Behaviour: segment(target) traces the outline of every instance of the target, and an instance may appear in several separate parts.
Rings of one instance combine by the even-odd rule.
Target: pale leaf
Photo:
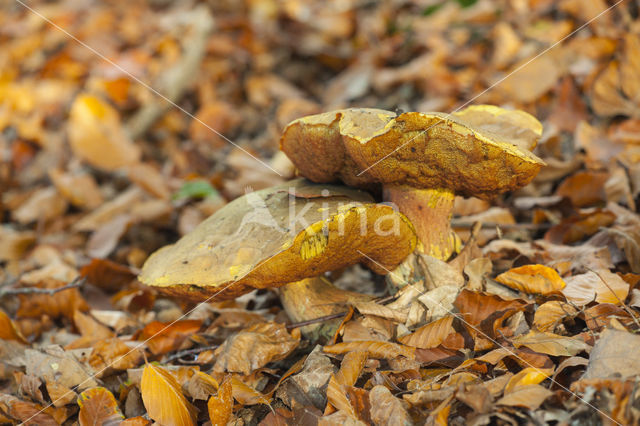
[[[176,380],[171,374],[161,367],[151,364],[147,364],[144,368],[140,385],[140,390],[144,405],[150,418],[157,422],[167,426],[186,426],[195,424],[193,413],[194,409],[186,399],[181,390],[180,384]]]
[[[233,405],[233,392],[232,385],[230,380],[224,380],[220,386],[217,395],[210,398],[207,404],[210,421],[213,426],[225,426],[231,418]]]

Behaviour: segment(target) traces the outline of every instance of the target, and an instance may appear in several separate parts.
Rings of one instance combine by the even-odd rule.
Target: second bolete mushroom
[[[374,109],[345,109],[304,117],[294,121],[285,128],[280,144],[281,148],[294,163],[300,174],[315,182],[329,182],[340,180],[350,186],[366,188],[381,184],[384,199],[392,202],[412,221],[422,245],[421,252],[445,260],[459,247],[459,241],[450,228],[450,219],[455,194],[487,199],[506,191],[517,189],[529,183],[545,163],[531,152],[543,131],[539,121],[525,112],[508,110],[488,105],[478,105],[450,114],[438,113],[406,112],[399,115],[389,111]]]

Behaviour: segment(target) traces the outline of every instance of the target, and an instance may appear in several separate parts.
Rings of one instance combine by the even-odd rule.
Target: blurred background
[[[544,134],[536,152],[550,165],[519,195],[568,197],[575,207],[600,206],[611,200],[635,210],[640,184],[640,74],[638,2],[594,0],[417,0],[369,1],[363,0],[129,1],[4,1],[0,14],[0,240],[0,261],[4,263],[2,280],[19,275],[35,283],[45,275],[68,281],[89,257],[108,258],[138,268],[151,251],[193,229],[196,224],[248,188],[260,189],[293,177],[294,169],[278,149],[280,133],[287,122],[305,115],[351,106],[389,109],[450,112],[468,103],[489,103],[526,110],[544,122]],[[512,223],[524,214],[526,219],[558,223],[563,215],[546,210],[531,218],[531,208],[485,213],[491,205],[477,200],[459,201],[456,215],[489,215],[485,221]],[[35,244],[43,249],[22,257]]]

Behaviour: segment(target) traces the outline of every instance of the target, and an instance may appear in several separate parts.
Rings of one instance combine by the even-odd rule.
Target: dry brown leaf
[[[427,349],[434,348],[442,344],[449,335],[456,332],[455,331],[452,326],[453,324],[454,316],[450,315],[444,317],[423,326],[419,328],[412,333],[398,338],[399,342],[405,345],[423,349]]]
[[[138,162],[141,155],[140,148],[132,142],[122,126],[118,112],[108,104],[96,96],[81,92],[76,98],[71,107],[68,126],[69,141],[74,154],[94,166],[107,171],[113,171],[121,167]]]
[[[93,349],[88,359],[88,363],[93,367],[96,372],[100,372],[99,377],[113,370],[126,370],[138,366],[144,357],[141,348],[130,347],[124,342],[117,338],[100,340],[93,345]]]
[[[263,404],[269,405],[271,401],[271,398],[266,396],[252,388],[238,379],[236,376],[232,376],[231,381],[233,397],[239,403],[244,405],[248,405]]]
[[[164,176],[153,166],[147,163],[138,163],[130,165],[127,169],[127,175],[130,180],[152,195],[162,199],[167,200],[171,197],[171,192]]]
[[[0,339],[17,341],[21,343],[28,343],[14,323],[2,309],[0,309]]]
[[[637,375],[640,370],[640,359],[636,356],[640,350],[640,336],[631,333],[615,330],[607,329],[603,331],[590,354],[588,366],[583,378],[585,379],[618,377],[623,379]]]
[[[334,354],[343,354],[355,351],[362,351],[367,353],[370,357],[375,358],[388,359],[395,358],[399,356],[403,356],[410,359],[414,359],[415,355],[415,348],[389,342],[371,341],[356,341],[352,342],[345,342],[323,347],[324,352]]]
[[[182,384],[183,389],[188,397],[197,400],[207,400],[210,396],[215,394],[217,389],[219,388],[218,381],[210,375],[200,371],[196,371],[186,382]]]
[[[88,174],[79,174],[75,175],[70,173],[66,173],[58,169],[53,169],[49,171],[49,176],[58,191],[65,199],[76,207],[83,209],[91,210],[96,208],[102,204],[104,200],[100,189],[92,175]]]
[[[186,399],[182,393],[180,385],[172,375],[161,367],[151,364],[147,364],[144,368],[140,385],[140,389],[144,405],[150,418],[159,423],[169,426],[186,426],[195,425],[194,416],[195,409]]]
[[[361,372],[367,357],[367,352],[357,351],[352,352],[348,352],[344,357],[339,371],[335,374],[331,375],[326,391],[328,403],[335,408],[349,413],[355,417],[356,413],[354,408],[347,394],[347,389],[355,384]],[[325,410],[325,415],[330,411],[329,404]]]
[[[21,258],[28,249],[32,246],[35,241],[35,233],[31,231],[24,231],[20,232],[7,225],[0,225],[0,240],[2,240],[2,244],[0,244],[0,260],[4,261],[11,260],[17,260]]]
[[[214,426],[226,426],[232,416],[233,402],[233,392],[231,380],[225,379],[218,389],[217,395],[210,398],[207,404],[210,422]]]
[[[574,206],[579,207],[591,206],[604,204],[606,201],[606,194],[604,188],[606,182],[610,175],[606,172],[592,171],[580,171],[565,179],[558,187],[554,194],[569,198]]]
[[[374,424],[403,425],[411,425],[413,422],[407,411],[406,403],[402,400],[393,396],[389,390],[385,386],[377,385],[372,388],[369,394],[371,409],[371,419]]]
[[[567,318],[571,318],[577,315],[578,311],[574,306],[562,301],[550,301],[544,303],[536,309],[534,316],[533,325],[538,331],[549,331],[553,332],[556,326],[562,321]]]
[[[508,394],[504,396],[495,403],[498,405],[505,405],[510,406],[525,407],[531,410],[537,409],[547,398],[553,394],[551,391],[537,384],[528,385],[520,386]]]
[[[554,356],[572,356],[588,349],[589,347],[584,341],[577,338],[563,336],[547,332],[530,331],[527,335],[516,336],[511,341],[514,346],[518,348],[524,346],[534,351]]]
[[[166,323],[155,321],[151,322],[136,334],[137,341],[144,341],[152,352],[157,355],[164,354],[179,349],[183,342],[193,334],[200,330],[203,321],[197,320],[181,320],[176,322]]]
[[[120,290],[132,281],[136,275],[126,266],[107,259],[93,259],[90,263],[86,265],[80,270],[80,274],[87,279],[88,282],[106,291],[116,291]]]
[[[551,227],[545,234],[545,239],[557,244],[570,244],[581,240],[598,232],[600,229],[608,227],[613,224],[616,218],[612,212],[605,210],[598,209],[594,211],[584,214],[575,215],[564,219],[559,223]]]
[[[97,387],[86,390],[79,395],[78,402],[80,409],[78,420],[81,426],[91,426],[95,425],[110,426],[119,425],[124,417],[120,411],[116,399],[110,391],[103,387]]]
[[[593,301],[601,303],[621,304],[626,298],[629,291],[629,284],[617,275],[605,269],[590,271],[584,274],[576,275],[565,279],[566,286],[562,291],[567,300],[579,306],[583,306]]]
[[[60,416],[52,407],[46,408],[34,403],[21,400],[8,394],[0,394],[0,406],[3,412],[12,419],[22,422],[28,421],[28,425],[49,426],[58,426],[65,420],[67,416]],[[56,409],[60,411],[65,409]]]
[[[300,332],[296,329],[289,335],[284,324],[272,322],[255,324],[227,339],[215,352],[217,358],[213,370],[217,372],[239,372],[247,375],[271,362],[283,359],[297,347],[300,341]]]
[[[77,387],[81,390],[97,386],[97,383],[90,371],[83,363],[81,363],[71,351],[65,351],[58,346],[49,346],[41,349],[27,349],[24,354],[25,360],[26,373],[40,378],[47,382],[53,382],[71,389]]]
[[[28,224],[32,222],[46,222],[55,218],[58,218],[64,214],[67,209],[67,203],[64,198],[60,195],[54,187],[48,187],[39,189],[32,193],[28,199],[17,208],[12,211],[12,218],[20,224]]]
[[[365,314],[377,316],[401,323],[406,322],[408,315],[408,310],[393,309],[387,306],[379,304],[373,301],[358,301],[356,300],[349,303],[362,314]]]
[[[553,269],[542,265],[527,265],[516,268],[514,268],[496,277],[496,281],[511,288],[530,294],[540,294],[545,295],[562,290],[565,286],[564,282],[557,272]]]
[[[330,379],[327,386],[326,393],[327,400],[328,402],[324,412],[325,415],[329,414],[336,410],[347,413],[352,417],[356,417],[355,411],[347,395],[346,390],[347,386],[340,384],[335,375],[331,375]]]

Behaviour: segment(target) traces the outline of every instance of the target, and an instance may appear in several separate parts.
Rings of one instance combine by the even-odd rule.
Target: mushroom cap
[[[318,185],[303,179],[296,180],[245,195],[231,202],[204,221],[174,244],[161,248],[148,258],[139,277],[140,281],[165,293],[197,300],[223,300],[233,298],[257,288],[276,287],[354,264],[362,261],[378,273],[383,274],[397,266],[416,246],[417,238],[408,219],[388,205],[374,203],[370,195],[362,191],[337,185]]]
[[[452,114],[408,112],[397,115],[393,112],[376,109],[345,109],[304,117],[291,122],[285,129],[279,145],[293,162],[302,175],[315,182],[331,182],[339,179],[348,185],[365,188],[377,183],[388,185],[404,185],[424,189],[449,189],[460,195],[490,198],[499,193],[519,188],[529,183],[545,163],[531,152],[542,133],[542,126],[538,120],[524,111],[513,111],[489,105],[476,105]]]

